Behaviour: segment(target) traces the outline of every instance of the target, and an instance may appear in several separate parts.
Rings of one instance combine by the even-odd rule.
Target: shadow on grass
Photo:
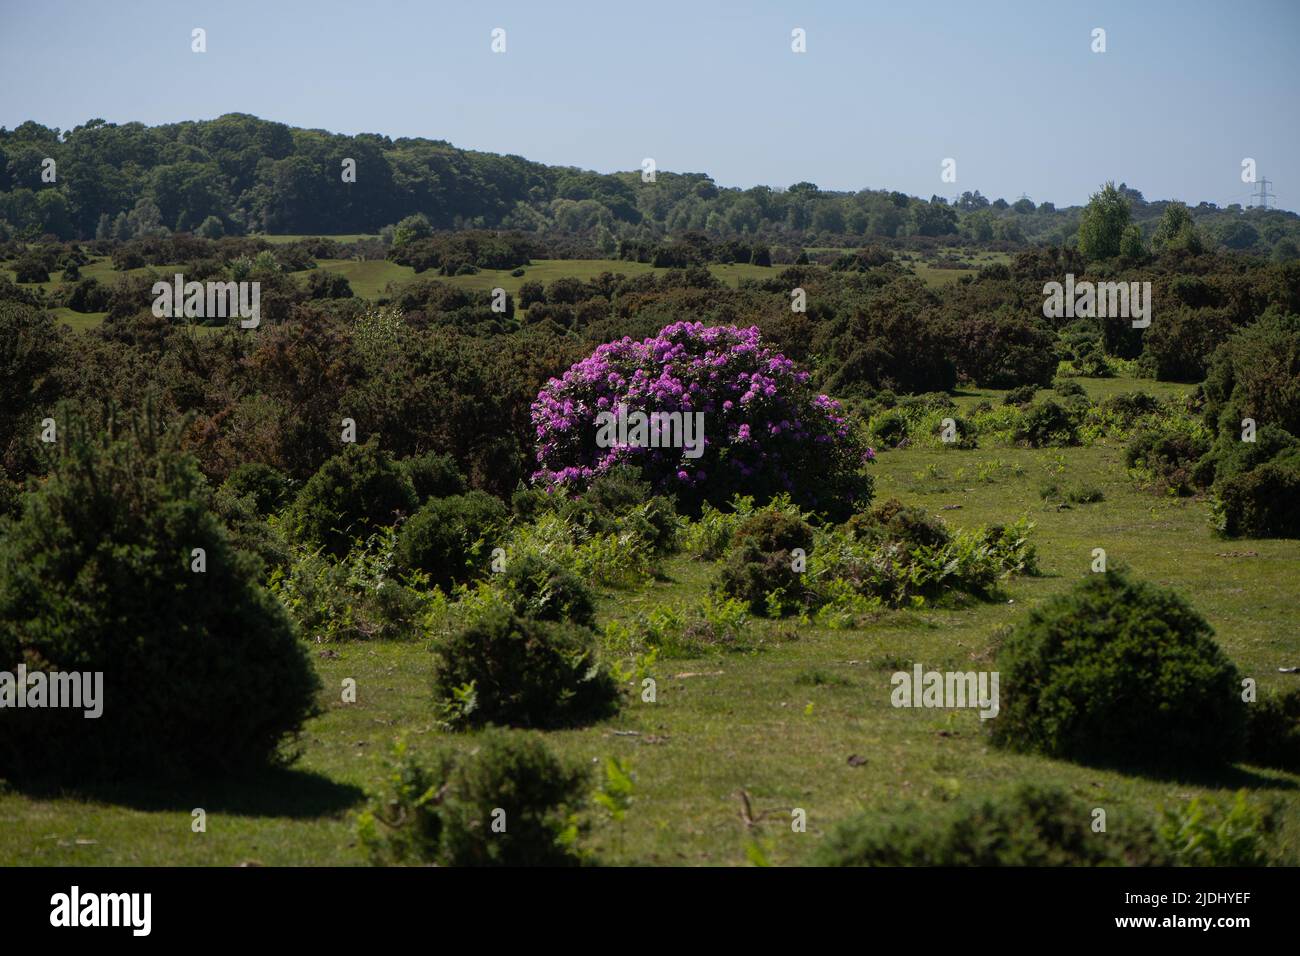
[[[1085,765],[1158,782],[1232,791],[1241,789],[1258,790],[1280,790],[1287,791],[1300,789],[1299,785],[1282,771],[1236,764],[1215,768],[1194,768],[1125,762],[1080,761]]]
[[[14,792],[36,799],[75,799],[95,801],[141,811],[189,811],[196,807],[229,815],[305,819],[337,815],[361,802],[366,794],[356,785],[339,783],[318,773],[277,767],[242,776],[217,779],[114,781],[71,785],[65,782],[9,781],[9,788]]]

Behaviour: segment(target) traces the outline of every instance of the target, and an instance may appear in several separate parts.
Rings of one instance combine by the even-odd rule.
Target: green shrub
[[[354,539],[364,536],[373,530],[391,525],[403,514],[411,514],[417,502],[410,480],[372,438],[365,445],[350,444],[344,451],[330,459],[307,482],[291,506],[287,524],[295,538],[338,557],[346,555]]]
[[[1004,396],[1003,405],[1026,405],[1032,403],[1037,391],[1037,386],[1031,385],[1024,385],[1013,389]]]
[[[951,541],[951,534],[941,520],[929,515],[921,508],[903,505],[898,499],[891,499],[877,505],[867,512],[853,516],[845,525],[846,532],[856,539],[876,542],[889,541],[911,546],[941,547]]]
[[[1233,331],[1233,318],[1230,310],[1222,308],[1190,308],[1180,305],[1173,308],[1161,309],[1158,320],[1143,332],[1142,349],[1139,365],[1142,375],[1164,381],[1197,382],[1206,375],[1207,366],[1215,352]]]
[[[769,616],[774,607],[769,601],[769,595],[777,595],[784,602],[779,613],[791,610],[804,596],[804,575],[794,569],[795,560],[789,551],[766,553],[751,545],[732,548],[724,559],[716,586],[722,594],[745,602],[753,614]]]
[[[793,605],[803,598],[804,590],[804,570],[796,570],[795,549],[802,549],[805,560],[813,545],[814,536],[812,527],[796,515],[769,508],[749,516],[737,527],[732,537],[731,547],[724,559],[716,587],[721,593],[746,603],[754,614],[769,614],[773,608],[768,596],[774,594]]]
[[[386,528],[356,543],[341,560],[299,547],[284,566],[271,574],[271,588],[298,624],[302,635],[318,643],[346,640],[408,639],[422,632],[424,619],[436,600],[419,579],[410,582],[398,575],[394,560],[395,530]]]
[[[1242,417],[1250,417],[1262,426],[1272,424],[1294,435],[1300,435],[1300,316],[1286,315],[1270,310],[1253,323],[1236,332],[1214,355],[1204,383],[1206,422],[1217,433],[1223,428],[1235,432]]]
[[[1209,449],[1209,442],[1200,432],[1177,428],[1168,422],[1141,428],[1134,432],[1125,449],[1125,464],[1141,479],[1152,484],[1157,492],[1181,495],[1193,494],[1200,482],[1196,464]]]
[[[276,468],[259,462],[247,462],[236,467],[223,483],[222,488],[236,498],[250,497],[253,501],[257,515],[265,516],[279,511],[289,499],[291,484],[288,478]]]
[[[423,503],[431,498],[442,498],[463,494],[467,489],[467,483],[452,455],[429,453],[422,456],[401,460],[400,466],[410,481],[419,502]]]
[[[639,470],[630,465],[620,465],[594,480],[581,496],[573,497],[552,489],[534,488],[517,490],[511,500],[512,512],[530,522],[544,513],[553,513],[594,535],[635,535],[641,545],[653,556],[660,557],[676,551],[679,520],[672,498],[652,494],[652,484],[641,479]]]
[[[1159,400],[1146,392],[1133,392],[1114,395],[1100,403],[1100,410],[1114,413],[1125,427],[1132,427],[1138,419],[1156,412],[1160,406]]]
[[[722,557],[730,547],[735,531],[743,521],[745,516],[735,511],[724,512],[706,503],[703,507],[699,518],[687,524],[683,532],[683,544],[688,553],[702,560],[716,560]]]
[[[258,561],[233,547],[225,528],[208,509],[208,488],[193,458],[179,451],[179,433],[158,434],[152,422],[92,424],[60,414],[60,441],[50,477],[28,495],[25,512],[0,535],[0,669],[12,672],[22,662],[29,670],[102,673],[102,716],[87,720],[79,709],[7,709],[0,723],[0,775],[81,781],[103,776],[142,777],[173,773],[218,774],[266,765],[284,757],[279,747],[313,713],[318,680],[282,606],[257,583]],[[192,571],[195,548],[204,549],[205,571]]]
[[[1023,783],[1007,794],[957,802],[939,809],[921,810],[909,805],[905,812],[883,816],[874,811],[840,824],[817,850],[813,863],[826,866],[1194,866],[1256,866],[1287,862],[1272,842],[1279,824],[1273,808],[1249,804],[1242,790],[1229,808],[1198,798],[1176,808],[1165,810],[1153,821],[1127,816],[1113,820],[1108,831],[1093,833],[1091,806],[1057,787]]]
[[[634,533],[645,545],[652,555],[662,556],[674,553],[678,548],[679,517],[672,499],[656,495],[626,513],[620,523],[621,531]]]
[[[481,491],[474,490],[464,495],[431,499],[400,529],[396,549],[396,561],[401,568],[426,573],[431,582],[445,589],[478,576],[487,570],[489,555],[507,519],[506,507],[497,499]]]
[[[17,260],[14,265],[15,279],[18,283],[44,283],[49,281],[49,268],[44,261],[34,256],[25,256]]]
[[[1283,429],[1271,424],[1265,424],[1258,428],[1253,441],[1241,441],[1241,431],[1225,424],[1214,446],[1197,466],[1198,472],[1205,467],[1218,481],[1224,481],[1270,463],[1292,468],[1300,468],[1300,439]]]
[[[77,283],[67,301],[67,307],[74,311],[84,314],[88,313],[107,312],[109,308],[111,293],[108,287],[102,284],[94,277],[81,280]]]
[[[1300,688],[1294,688],[1284,693],[1263,696],[1247,706],[1247,730],[1245,760],[1250,763],[1300,773]]]
[[[38,434],[41,420],[60,393],[58,370],[63,358],[63,348],[59,329],[50,312],[15,301],[0,300],[0,463],[11,478],[20,478],[36,466],[33,437]]]
[[[596,660],[594,635],[589,629],[571,624],[540,621],[513,614],[508,607],[488,606],[470,623],[435,645],[435,698],[447,710],[449,723],[477,726],[489,723],[542,728],[569,726],[603,718],[616,710],[617,688],[609,674]]]
[[[1069,591],[1045,602],[1011,633],[997,654],[1002,683],[1002,709],[992,728],[995,742],[1005,747],[1087,762],[1117,765],[1201,765],[1216,767],[1238,758],[1246,723],[1237,670],[1213,639],[1211,626],[1177,594],[1134,580],[1122,568],[1089,576]]]
[[[874,811],[841,824],[824,840],[813,858],[816,866],[1098,866],[1148,863],[1152,858],[1150,830],[1146,828],[1126,838],[1117,833],[1092,833],[1090,807],[1059,788],[1024,783],[1006,796],[962,801],[939,810],[882,815]]]
[[[677,514],[673,502],[668,498],[654,495],[652,485],[641,478],[638,469],[622,464],[593,481],[583,496],[570,504],[565,513],[579,520],[591,531],[599,533],[618,533],[629,530],[639,535],[653,554],[669,554],[676,547]]]
[[[1270,865],[1278,851],[1270,845],[1278,825],[1274,809],[1253,807],[1247,800],[1245,791],[1239,791],[1227,810],[1217,802],[1196,797],[1180,808],[1164,810],[1157,826],[1158,841],[1168,862],[1174,865],[1201,867],[1229,866],[1233,867]]]
[[[1269,463],[1215,484],[1214,516],[1217,530],[1227,537],[1300,537],[1300,469]]]
[[[278,523],[268,521],[256,511],[251,497],[237,497],[223,486],[211,491],[208,502],[209,509],[225,525],[232,547],[255,556],[262,562],[264,572],[273,573],[275,569],[287,567],[291,560],[291,544],[284,538]],[[265,573],[259,579],[265,581]]]
[[[1029,406],[1015,430],[1014,437],[1017,442],[1033,447],[1077,444],[1077,437],[1074,421],[1065,408],[1050,399],[1039,404]]]
[[[604,630],[602,646],[636,660],[652,655],[653,659],[700,657],[719,650],[740,648],[749,622],[747,605],[740,601],[711,595],[702,602],[683,611],[679,602],[638,612],[630,622],[611,621]]]
[[[21,513],[24,488],[21,483],[0,477],[0,519],[7,517],[17,518]]]
[[[505,590],[517,613],[541,620],[556,621],[570,621],[578,625],[593,626],[595,622],[595,608],[593,595],[582,579],[561,564],[533,551],[507,557],[505,570],[494,578]]]
[[[1058,378],[1053,381],[1053,390],[1062,398],[1081,397],[1087,399],[1087,393],[1084,387],[1074,380],[1068,379]]]
[[[1094,485],[1081,484],[1072,488],[1066,493],[1066,500],[1072,503],[1081,504],[1097,503],[1103,501],[1105,496],[1101,489]]]
[[[428,767],[416,760],[402,743],[397,745],[393,765],[384,785],[358,820],[358,833],[374,864],[430,863],[445,866],[567,866],[582,862],[576,843],[579,833],[578,815],[586,803],[587,773],[582,767],[561,762],[536,736],[494,729],[478,736],[471,754],[440,753]]]
[[[1037,561],[1036,547],[1028,540],[1034,526],[1025,516],[1009,524],[995,524],[982,529],[979,535],[981,544],[988,549],[992,558],[1000,569],[1008,574],[1035,575],[1040,573]]]
[[[354,294],[349,281],[345,276],[326,269],[314,269],[307,277],[306,286],[307,298],[312,299],[340,299],[353,298]]]
[[[732,546],[739,548],[752,546],[765,553],[787,552],[800,548],[807,552],[812,549],[814,537],[812,526],[797,516],[776,510],[765,510],[756,513],[745,519],[736,530],[732,539]]]
[[[908,437],[908,418],[901,409],[891,409],[873,418],[869,430],[872,439],[877,446],[889,448],[897,447]]]

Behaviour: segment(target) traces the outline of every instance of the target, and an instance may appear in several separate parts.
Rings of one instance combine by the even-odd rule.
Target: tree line
[[[0,238],[128,239],[168,232],[190,232],[210,238],[250,234],[372,234],[419,214],[435,229],[485,228],[586,236],[605,254],[613,254],[621,241],[650,242],[687,231],[813,245],[849,246],[904,237],[951,237],[978,244],[1073,243],[1083,210],[1029,199],[989,199],[976,190],[925,199],[887,190],[830,191],[805,180],[787,187],[721,188],[705,173],[658,172],[647,182],[640,170],[605,174],[454,147],[446,141],[301,129],[243,114],[227,114],[216,119],[150,126],[93,119],[66,132],[28,120],[12,130],[0,129]],[[1300,216],[1280,210],[1225,208],[1202,202],[1188,210],[1210,243],[1289,260],[1300,245]],[[1121,184],[1118,190],[1131,206],[1133,222],[1149,241],[1167,206]],[[355,181],[344,181],[349,167],[355,169]]]

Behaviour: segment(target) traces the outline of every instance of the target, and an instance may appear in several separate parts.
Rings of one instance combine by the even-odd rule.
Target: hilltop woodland
[[[1277,668],[1300,663],[1292,616],[1300,515],[1300,223],[1292,213],[1154,201],[1107,183],[1084,208],[893,193],[719,188],[704,174],[600,174],[455,149],[445,142],[328,134],[232,115],[153,128],[92,121],[66,134],[27,122],[0,138],[0,670],[103,670],[112,704],[96,722],[31,709],[0,719],[0,812],[47,830],[62,812],[110,832],[104,862],[237,862],[258,851],[274,862],[976,864],[1251,864],[1295,860],[1300,693]],[[921,716],[890,706],[889,673],[913,666],[1002,672],[1001,714]],[[188,839],[189,785],[216,774],[288,793],[293,806],[255,810],[202,849]],[[596,415],[618,407],[704,413],[704,453],[596,445]],[[258,282],[261,322],[154,314],[152,285],[179,272],[187,281]],[[1119,316],[1044,316],[1045,284],[1150,283],[1150,326]],[[69,862],[54,842],[0,840],[6,862]],[[496,840],[483,822],[504,801],[517,824]],[[1088,829],[1100,798],[1115,808],[1109,837]],[[135,783],[176,794],[174,804],[143,806]],[[787,822],[807,805],[807,833]]]

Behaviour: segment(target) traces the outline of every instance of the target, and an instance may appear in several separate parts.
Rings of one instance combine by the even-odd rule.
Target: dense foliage
[[[840,515],[869,500],[872,482],[863,470],[873,452],[855,441],[835,401],[811,391],[809,373],[796,370],[795,363],[762,344],[758,328],[706,327],[700,323],[678,323],[663,329],[656,337],[637,342],[628,338],[602,346],[544,389],[532,407],[538,440],[538,480],[553,484],[584,483],[620,464],[635,463],[656,487],[670,491],[686,502],[723,502],[741,491],[769,496],[785,492],[810,508]],[[600,416],[633,416],[678,415],[678,435],[650,419],[648,435],[638,440],[619,435],[602,445]]]
[[[1237,670],[1216,643],[1210,625],[1177,594],[1136,580],[1123,569],[1089,575],[1072,589],[1037,608],[1005,639],[996,659],[1002,680],[1003,708],[993,724],[994,740],[1006,747],[1088,762],[1119,765],[1217,767],[1239,758],[1243,744],[1246,714]]]
[[[471,726],[490,724],[544,728],[579,724],[607,716],[616,710],[617,690],[606,669],[597,661],[594,633],[580,625],[544,621],[515,614],[509,608],[490,604],[477,618],[435,645],[434,697],[447,709],[449,722]]]
[[[258,582],[258,559],[236,548],[225,526],[210,510],[210,493],[192,457],[177,450],[175,432],[160,434],[151,420],[88,420],[59,415],[64,434],[50,476],[25,499],[22,515],[0,530],[0,669],[12,673],[23,663],[29,671],[97,673],[102,678],[101,715],[87,720],[80,709],[7,709],[0,723],[0,774],[16,777],[52,777],[75,783],[102,777],[143,777],[166,773],[217,774],[267,765],[282,756],[281,745],[314,711],[318,681],[285,611]]]
[[[585,769],[562,762],[535,736],[496,730],[477,738],[473,753],[439,752],[428,765],[418,759],[404,742],[398,745],[382,790],[357,820],[360,838],[375,864],[434,864],[446,866],[567,866],[582,862],[576,842],[579,832],[577,814],[587,801]]]
[[[1294,213],[1147,200],[1135,189],[1107,184],[1084,209],[983,197],[978,190],[928,200],[889,190],[831,191],[803,181],[785,188],[721,188],[706,174],[659,171],[653,182],[642,181],[641,170],[604,174],[457,148],[444,141],[363,133],[351,136],[289,126],[234,112],[214,119],[151,126],[94,119],[65,132],[30,121],[0,132],[0,237],[129,238],[173,229],[213,238],[257,231],[303,235],[373,233],[387,226],[421,258],[428,229],[500,228],[582,235],[606,252],[669,267],[700,262],[700,244],[675,238],[689,232],[713,234],[712,261],[768,263],[781,242],[819,237],[806,245],[849,245],[909,238],[920,243],[948,239],[1013,247],[1026,242],[1077,242],[1089,257],[1135,259],[1144,249],[1192,255],[1211,245],[1294,257],[1300,229]],[[425,269],[473,260],[434,248]],[[47,157],[57,162],[57,183],[41,179]],[[345,183],[339,171],[350,158],[359,175]]]

